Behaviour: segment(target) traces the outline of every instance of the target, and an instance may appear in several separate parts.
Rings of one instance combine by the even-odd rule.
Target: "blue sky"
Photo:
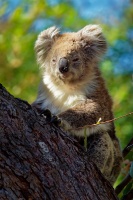
[[[81,16],[85,18],[100,18],[105,22],[109,23],[113,23],[113,21],[118,20],[122,17],[124,8],[128,6],[130,2],[129,0],[82,0],[84,1],[78,0],[73,0],[74,3],[76,8],[78,9]]]
[[[69,2],[72,3],[77,10],[80,16],[84,18],[99,18],[105,23],[109,23],[111,24],[115,23],[116,20],[120,20],[123,15],[123,11],[125,7],[126,7],[130,4],[130,0],[64,0],[65,2]],[[9,4],[9,6],[7,10],[7,14],[8,14],[17,7],[17,5],[21,2],[25,2],[22,0],[0,0],[0,5],[5,3],[8,2]],[[52,5],[58,4],[59,2],[63,2],[64,1],[57,0],[47,0],[48,3]]]

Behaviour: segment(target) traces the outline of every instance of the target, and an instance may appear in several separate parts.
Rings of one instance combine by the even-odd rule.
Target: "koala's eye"
[[[78,62],[79,60],[78,56],[77,58],[75,58],[74,57],[73,62]]]
[[[56,61],[55,57],[54,59],[53,57],[52,62],[55,63]]]
[[[84,49],[86,51],[90,51],[90,50],[92,46],[92,45],[89,44],[85,46]]]

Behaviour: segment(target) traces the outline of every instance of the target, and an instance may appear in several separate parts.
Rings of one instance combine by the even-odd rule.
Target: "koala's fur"
[[[94,124],[101,118],[103,122],[113,118],[112,107],[112,101],[105,86],[105,84],[98,67],[101,56],[106,52],[107,45],[101,29],[98,25],[88,25],[77,32],[60,34],[59,29],[52,27],[40,33],[35,44],[35,48],[39,65],[41,66],[42,78],[37,99],[33,104],[41,109],[48,109],[55,115],[59,116],[62,121],[64,129],[67,130],[78,139],[81,144],[83,144],[84,134],[84,126]],[[88,152],[89,157],[98,167],[107,179],[113,184],[115,181],[119,173],[122,160],[122,156],[118,140],[115,135],[115,130],[113,122],[110,123],[100,124],[96,126],[89,127],[87,128]]]

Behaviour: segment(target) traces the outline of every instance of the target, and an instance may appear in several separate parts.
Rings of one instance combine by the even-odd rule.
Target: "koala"
[[[48,28],[40,33],[35,43],[35,49],[38,63],[40,66],[42,77],[37,98],[33,104],[33,105],[42,110],[49,109],[53,115],[58,116],[61,120],[62,127],[77,139],[82,146],[84,142],[84,131],[86,126],[87,144],[87,151],[89,159],[94,162],[108,181],[113,185],[121,169],[122,155],[118,139],[115,134],[115,128],[113,122],[101,124],[94,126],[90,126],[88,125],[96,124],[100,118],[103,122],[113,118],[112,107],[112,100],[106,88],[105,83],[98,66],[101,59],[107,48],[107,44],[105,38],[99,25],[88,25],[76,32],[70,32],[61,34],[59,29],[55,27]]]

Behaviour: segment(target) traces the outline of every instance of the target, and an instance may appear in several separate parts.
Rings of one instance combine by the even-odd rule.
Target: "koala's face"
[[[73,82],[82,78],[87,68],[84,66],[87,65],[87,64],[84,58],[84,56],[81,45],[79,39],[75,37],[75,34],[73,34],[69,33],[71,34],[66,34],[60,35],[60,37],[56,39],[56,40],[51,48],[49,52],[48,58],[49,62],[49,69],[51,73],[60,79],[65,82]]]
[[[36,42],[35,49],[36,49],[38,62],[46,72],[59,79],[66,83],[73,83],[79,81],[83,81],[89,77],[93,71],[94,63],[98,62],[101,55],[105,52],[106,48],[106,43],[99,26],[95,25],[89,25],[79,31],[75,33],[71,33],[59,34],[59,30],[54,27],[48,29],[40,34]]]

